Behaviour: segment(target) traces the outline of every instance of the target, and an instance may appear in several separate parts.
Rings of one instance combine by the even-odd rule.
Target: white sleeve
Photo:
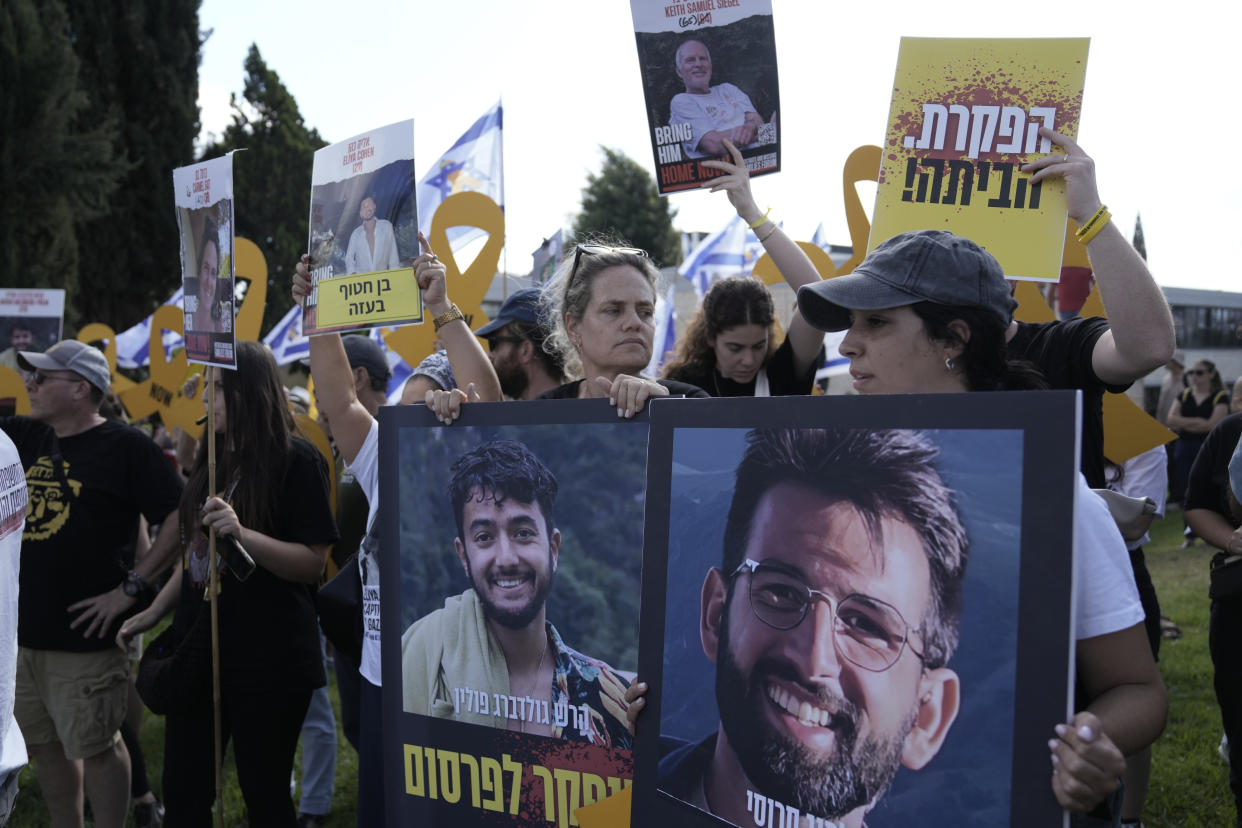
[[[1164,445],[1160,445],[1126,461],[1122,466],[1124,470],[1121,480],[1116,487],[1110,486],[1121,493],[1131,497],[1147,497],[1157,504],[1156,516],[1161,517],[1165,514],[1165,501],[1168,487],[1167,476],[1167,453]]]
[[[1074,523],[1075,569],[1075,611],[1074,634],[1076,640],[1091,638],[1126,629],[1142,622],[1145,616],[1140,602],[1128,553],[1121,535],[1103,499],[1091,491],[1081,473],[1077,475]]]
[[[373,417],[370,429],[353,462],[347,465],[348,470],[354,475],[355,479],[368,501],[367,533],[369,533],[377,512],[379,504],[378,481],[378,423]]]

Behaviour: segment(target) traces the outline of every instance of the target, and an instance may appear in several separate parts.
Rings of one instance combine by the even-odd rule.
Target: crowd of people
[[[111,381],[107,361],[93,346],[66,340],[42,353],[16,348],[16,363],[27,373],[32,415],[2,419],[0,474],[19,469],[28,507],[0,513],[0,566],[20,560],[20,598],[0,600],[0,628],[17,640],[13,710],[54,826],[81,826],[87,801],[97,826],[124,826],[132,794],[144,807],[139,825],[209,825],[215,786],[211,688],[183,694],[165,714],[162,806],[131,786],[138,759],[120,735],[130,702],[130,648],[169,613],[178,636],[187,640],[205,625],[211,568],[219,565],[220,707],[250,825],[322,825],[331,796],[291,801],[290,778],[299,737],[321,758],[337,746],[310,747],[310,733],[324,730],[326,669],[314,598],[327,562],[358,570],[364,618],[380,619],[379,412],[390,374],[382,349],[367,337],[325,334],[308,344],[315,403],[335,456],[327,459],[299,434],[271,354],[258,344],[238,342],[236,371],[210,370],[183,393],[215,401],[204,437],[171,458],[145,434],[100,414]],[[906,232],[879,245],[852,273],[823,281],[802,249],[756,204],[736,141],[714,132],[729,159],[702,162],[723,174],[705,186],[724,192],[799,298],[782,339],[770,293],[756,279],[722,278],[706,294],[662,377],[649,377],[661,274],[646,252],[605,238],[577,243],[546,286],[512,293],[492,321],[474,331],[449,296],[445,268],[425,240],[412,268],[442,350],[421,363],[406,385],[403,403],[425,404],[448,425],[472,402],[605,398],[620,418],[633,418],[655,398],[806,395],[823,356],[823,331],[841,331],[855,391],[867,395],[1080,389],[1082,468],[1074,484],[1076,714],[1067,722],[1047,722],[1052,794],[1077,819],[1139,824],[1152,743],[1163,731],[1169,701],[1156,666],[1161,613],[1141,553],[1151,516],[1164,513],[1164,449],[1112,466],[1104,458],[1102,399],[1175,358],[1173,318],[1143,259],[1102,212],[1093,162],[1070,138],[1044,130],[1058,150],[1027,165],[1032,181],[1062,180],[1072,220],[1094,230],[1083,239],[1109,316],[1031,324],[1014,321],[1012,291],[995,259],[976,243],[946,231]],[[918,439],[886,434],[864,447],[826,423],[808,423],[800,437],[755,431],[740,469],[721,565],[705,577],[701,613],[703,650],[728,679],[717,683],[720,727],[701,741],[672,748],[659,764],[662,782],[686,800],[742,825],[747,790],[765,790],[807,812],[857,827],[883,795],[898,766],[921,767],[937,752],[956,714],[961,692],[952,668],[965,536]],[[628,747],[650,689],[567,646],[544,611],[560,538],[552,519],[557,480],[521,443],[484,445],[448,469],[459,536],[456,551],[471,588],[405,631],[402,662],[425,679],[403,686],[405,709],[435,715],[447,709],[443,676],[455,670],[499,675],[509,687],[542,687],[607,710],[587,740]],[[1201,360],[1164,401],[1167,424],[1176,429],[1171,500],[1183,503],[1188,531],[1230,556],[1242,555],[1237,446],[1242,429],[1214,366]],[[333,648],[344,734],[359,754],[357,825],[384,825],[380,629],[372,622],[354,647]],[[1228,747],[1242,743],[1242,660],[1232,645],[1242,612],[1224,591],[1213,602],[1211,648]],[[796,716],[805,731],[851,709],[866,724],[856,749],[826,747],[762,718],[766,697]],[[1146,519],[1121,526],[1094,490],[1108,488],[1156,502]],[[462,630],[492,644],[487,664],[450,662],[442,644]],[[862,465],[895,481],[875,498],[840,482]],[[692,42],[684,57],[686,82],[710,79],[710,58]],[[381,261],[382,223],[357,238],[358,262]],[[0,816],[16,791],[5,714],[5,741]],[[291,293],[302,304],[312,292],[306,257],[294,269]],[[833,538],[854,557],[792,539]],[[146,554],[135,555],[141,520],[154,529]],[[866,617],[880,632],[850,627],[851,612]],[[1242,777],[1230,770],[1235,802],[1242,801]],[[211,561],[210,538],[233,551]],[[525,732],[527,723],[501,719],[494,725]],[[571,738],[544,722],[536,732]],[[738,716],[768,725],[739,729]]]

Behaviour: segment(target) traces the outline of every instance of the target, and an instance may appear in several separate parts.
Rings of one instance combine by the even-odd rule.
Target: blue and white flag
[[[700,299],[715,281],[730,276],[747,276],[751,274],[755,264],[764,253],[762,245],[740,217],[734,216],[722,229],[706,237],[677,268],[680,275],[690,280]]]
[[[271,349],[278,365],[283,365],[309,357],[309,341],[301,332],[301,324],[302,308],[296,303],[273,327],[263,339],[264,343]]]
[[[676,342],[675,283],[671,283],[663,296],[658,297],[654,314],[656,328],[653,339],[653,352],[651,361],[643,373],[650,377],[658,377],[667,356],[675,350]]]
[[[830,250],[831,244],[826,238],[822,221],[815,230],[811,240],[813,244],[826,252]]]
[[[417,207],[420,230],[429,237],[433,214],[439,204],[451,195],[465,191],[482,192],[504,209],[502,139],[502,104],[497,102],[464,133],[448,151],[433,164],[417,185]],[[455,251],[486,234],[482,228],[462,227],[449,228],[448,237],[451,246]]]
[[[148,364],[152,315],[126,330],[116,335],[116,355],[118,367],[132,369]],[[165,331],[163,338],[166,359],[170,358],[173,351],[183,344],[182,336],[170,331]],[[183,289],[179,286],[177,290],[164,304],[182,307]]]

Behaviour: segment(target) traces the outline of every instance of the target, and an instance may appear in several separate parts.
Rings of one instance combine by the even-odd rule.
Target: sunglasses
[[[46,382],[50,380],[58,380],[74,382],[86,381],[82,377],[75,374],[69,376],[44,373],[37,369],[32,376],[32,381],[35,386],[41,386]]]
[[[647,251],[632,247],[622,247],[586,244],[580,244],[575,247],[574,258],[568,281],[571,285],[576,276],[583,254],[592,255],[598,255],[612,253],[635,255],[644,258],[648,257]]]
[[[489,350],[495,350],[499,345],[507,343],[514,344],[519,344],[525,341],[522,337],[503,335],[497,335],[485,338],[488,344]]]

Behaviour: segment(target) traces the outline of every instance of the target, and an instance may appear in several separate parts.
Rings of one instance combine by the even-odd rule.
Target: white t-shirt
[[[1125,543],[1103,499],[1091,490],[1080,472],[1076,477],[1074,534],[1075,564],[1074,636],[1077,641],[1123,630],[1143,622],[1144,617]]]
[[[1155,517],[1164,517],[1168,485],[1167,468],[1168,456],[1164,445],[1160,445],[1130,459],[1121,464],[1121,481],[1108,483],[1108,488],[1121,494],[1137,498],[1150,498],[1156,505]],[[1151,542],[1150,534],[1145,533],[1140,539],[1126,542],[1128,550],[1139,549]]]
[[[21,544],[28,498],[25,474],[17,449],[6,433],[0,430],[0,781],[10,770],[26,765],[27,757],[24,740],[13,714],[17,650],[18,595]]]
[[[375,686],[381,686],[380,585],[379,561],[365,552],[366,546],[364,542],[360,547],[357,558],[362,582],[364,631],[360,672],[363,677]],[[353,461],[346,466],[352,474],[368,501],[367,534],[371,532],[378,511],[379,501],[378,422],[373,419],[370,430]]]
[[[705,133],[724,131],[742,125],[745,121],[745,113],[756,111],[748,96],[734,85],[726,83],[711,87],[707,94],[677,93],[670,104],[670,124],[689,124],[693,135],[682,144],[686,154],[689,158],[702,158],[710,155],[698,148],[699,142]],[[739,148],[743,149],[756,146],[758,141]]]

